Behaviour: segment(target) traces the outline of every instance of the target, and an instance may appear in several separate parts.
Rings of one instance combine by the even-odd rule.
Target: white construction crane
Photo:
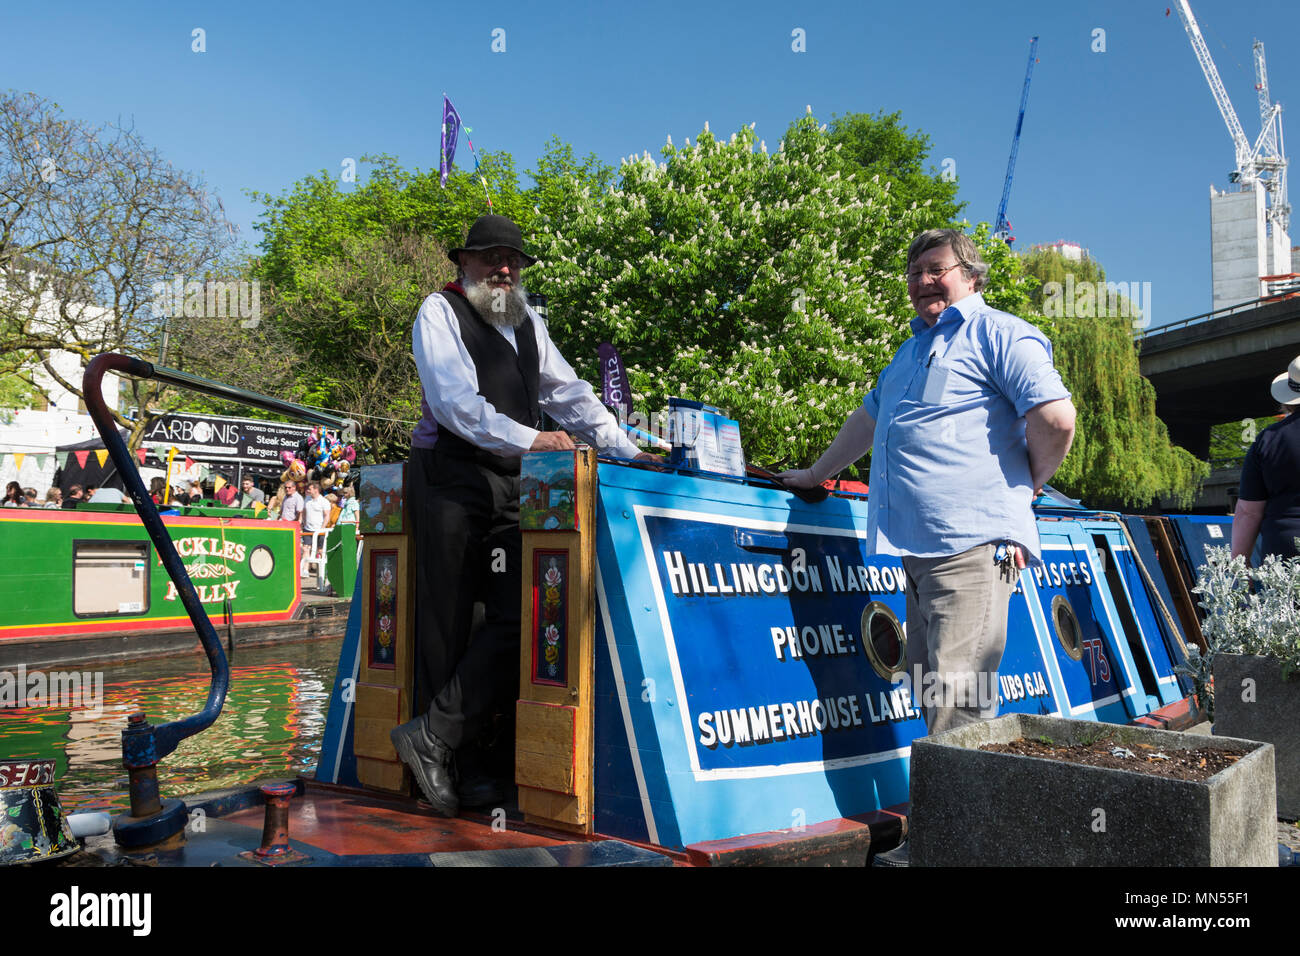
[[[1272,210],[1270,221],[1278,223],[1284,233],[1289,231],[1289,206],[1287,194],[1286,160],[1284,151],[1280,104],[1271,103],[1269,91],[1263,42],[1255,40],[1253,46],[1256,86],[1260,107],[1261,133],[1256,149],[1258,167],[1273,174],[1265,181],[1265,185],[1272,193]]]
[[[1275,272],[1290,272],[1289,205],[1287,200],[1286,177],[1287,162],[1283,148],[1281,106],[1271,102],[1268,90],[1263,44],[1256,40],[1254,44],[1256,87],[1260,105],[1261,131],[1253,145],[1247,138],[1224,86],[1187,0],[1176,0],[1175,5],[1203,73],[1233,142],[1236,166],[1229,178],[1231,182],[1239,184],[1242,192],[1255,192],[1262,190],[1267,201],[1264,213],[1265,228],[1271,249],[1267,259],[1270,267],[1264,267],[1265,259],[1260,259],[1261,268],[1271,268]],[[1233,266],[1222,270],[1216,262],[1216,272],[1241,271]],[[1219,278],[1216,274],[1216,308],[1220,293]]]

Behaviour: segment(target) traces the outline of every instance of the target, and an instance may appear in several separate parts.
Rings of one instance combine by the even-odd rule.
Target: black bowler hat
[[[524,266],[531,266],[537,260],[525,252],[522,246],[522,234],[518,226],[507,217],[498,215],[484,215],[475,221],[470,229],[464,246],[452,249],[448,253],[450,260],[459,265],[459,253],[466,251],[477,251],[498,247],[505,247],[519,252],[526,259]]]

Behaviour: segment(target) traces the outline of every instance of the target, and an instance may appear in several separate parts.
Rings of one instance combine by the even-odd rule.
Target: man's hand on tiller
[[[548,451],[562,451],[573,450],[575,446],[572,440],[565,431],[544,431],[538,433],[529,450],[533,452]]]
[[[819,482],[817,482],[811,469],[798,469],[796,470],[787,470],[775,475],[776,479],[789,487],[803,489],[810,489],[818,486]]]

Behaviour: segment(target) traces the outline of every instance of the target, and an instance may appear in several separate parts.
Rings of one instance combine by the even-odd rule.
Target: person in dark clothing
[[[535,261],[523,251],[520,228],[506,217],[491,215],[476,220],[463,247],[448,252],[459,269],[458,281],[425,299],[414,322],[413,351],[423,390],[422,416],[414,431],[406,481],[416,559],[417,699],[431,699],[428,710],[391,731],[393,745],[437,813],[454,817],[461,805],[481,805],[503,797],[505,785],[500,779],[465,779],[458,788],[452,772],[452,756],[489,733],[493,714],[512,711],[519,684],[521,561],[519,510],[521,457],[527,451],[565,451],[576,447],[566,431],[542,431],[543,409],[561,426],[584,435],[596,447],[630,458],[643,456],[555,348],[540,317],[526,304],[519,272]],[[486,621],[471,643],[470,634],[475,601],[485,603]]]
[[[1234,513],[1231,554],[1245,556],[1248,563],[1257,537],[1262,534],[1262,550],[1264,555],[1274,554],[1286,559],[1298,555],[1296,539],[1300,536],[1300,414],[1300,356],[1290,363],[1288,371],[1276,377],[1271,385],[1271,393],[1287,417],[1261,431],[1248,453],[1242,471],[1237,505]]]

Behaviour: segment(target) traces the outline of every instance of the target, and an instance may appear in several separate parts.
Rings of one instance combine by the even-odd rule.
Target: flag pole
[[[484,190],[489,212],[494,208],[486,179],[481,170],[481,163],[471,138],[469,128],[464,126],[459,114],[444,91],[443,96],[444,102],[441,128],[440,151],[440,184],[444,188],[454,163],[454,156],[460,129],[465,128],[467,142],[475,161],[475,171]],[[450,144],[448,134],[449,125],[451,129]]]

